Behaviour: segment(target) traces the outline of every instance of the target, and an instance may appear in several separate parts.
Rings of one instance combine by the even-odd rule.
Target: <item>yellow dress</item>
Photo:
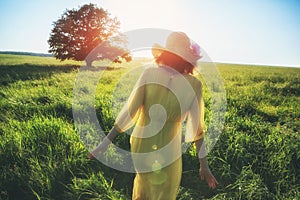
[[[137,200],[172,200],[176,198],[181,179],[182,169],[181,151],[182,153],[182,139],[186,142],[196,141],[204,136],[204,106],[202,96],[202,86],[200,81],[192,75],[183,75],[168,67],[152,67],[145,70],[137,83],[126,104],[116,119],[115,126],[120,132],[124,132],[135,124],[130,140],[133,163],[136,171],[136,176],[134,180],[132,199]],[[185,131],[182,131],[182,125],[184,121]]]

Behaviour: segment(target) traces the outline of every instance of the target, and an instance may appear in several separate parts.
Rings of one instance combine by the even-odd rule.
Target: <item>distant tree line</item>
[[[45,53],[39,53],[27,52],[11,51],[0,51],[0,54],[4,54],[19,55],[26,55],[31,56],[46,57],[53,57],[53,55],[48,53],[47,54]]]

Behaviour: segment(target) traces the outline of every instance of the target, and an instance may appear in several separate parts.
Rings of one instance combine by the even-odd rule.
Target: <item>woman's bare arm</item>
[[[96,154],[97,154],[101,153],[100,154],[104,153],[114,138],[119,134],[120,134],[114,126],[110,131],[108,135],[105,137],[104,138],[101,144],[96,147],[88,156],[89,159],[91,159],[95,158]]]

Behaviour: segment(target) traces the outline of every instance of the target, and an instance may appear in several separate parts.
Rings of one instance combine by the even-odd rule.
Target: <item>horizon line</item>
[[[241,62],[216,60],[217,61],[213,61],[213,63],[220,64],[224,64],[243,65],[248,65],[272,67],[285,67],[300,68],[300,64],[298,65],[290,65],[272,64],[246,62]],[[33,56],[39,56],[43,57],[41,55],[52,57],[54,57],[53,54],[49,53],[45,53],[28,51],[24,51],[4,50],[0,50],[0,54],[9,54],[16,55]],[[133,58],[146,59],[152,59],[154,58],[143,56],[136,56]]]

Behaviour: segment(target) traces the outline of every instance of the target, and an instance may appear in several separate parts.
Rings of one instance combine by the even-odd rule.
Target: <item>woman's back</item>
[[[182,119],[191,106],[192,102],[196,97],[198,92],[201,92],[201,82],[194,77],[190,75],[185,75],[181,74],[170,68],[166,67],[154,67],[148,69],[145,82],[146,86],[145,85],[144,111],[146,116],[150,116],[148,112],[154,107],[152,106],[157,107],[155,114],[151,119],[156,120],[177,121]],[[161,109],[165,111],[159,110]],[[166,116],[163,115],[166,114]]]

